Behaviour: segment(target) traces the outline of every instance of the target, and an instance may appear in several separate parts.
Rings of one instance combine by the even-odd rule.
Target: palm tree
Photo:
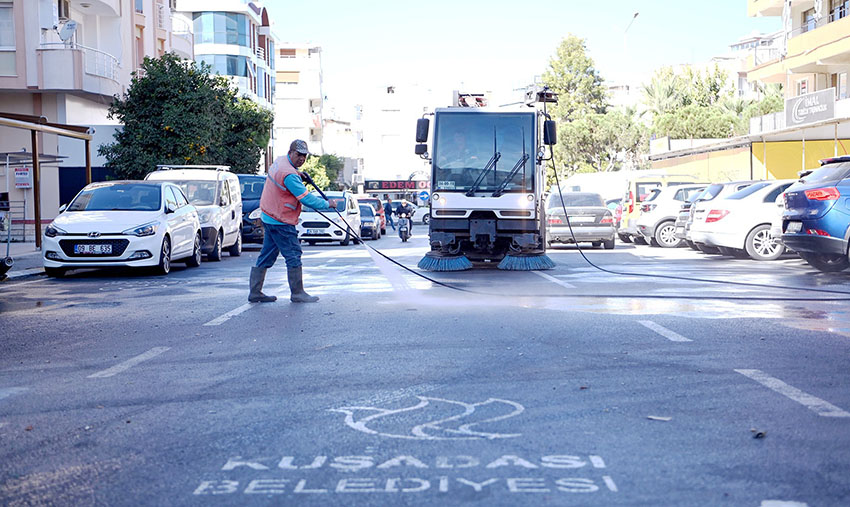
[[[674,74],[671,68],[665,67],[656,72],[650,83],[642,86],[643,97],[643,101],[649,112],[656,116],[662,115],[673,111],[684,104],[684,99],[683,86],[680,78]]]

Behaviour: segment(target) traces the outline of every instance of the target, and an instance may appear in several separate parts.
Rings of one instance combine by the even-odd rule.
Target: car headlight
[[[50,223],[45,230],[44,235],[47,237],[54,237],[68,234],[66,231]]]
[[[122,234],[127,235],[132,235],[140,237],[150,236],[155,235],[159,224],[156,222],[151,222],[143,225],[123,231]]]
[[[217,210],[211,209],[207,209],[205,210],[201,210],[198,212],[199,216],[199,221],[202,223],[207,223],[211,222],[214,217],[214,215]]]
[[[256,209],[249,213],[247,218],[250,220],[256,220],[260,218],[262,212],[260,208],[256,208]]]

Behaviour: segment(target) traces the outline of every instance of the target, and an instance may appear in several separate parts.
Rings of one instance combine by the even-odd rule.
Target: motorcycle
[[[402,213],[398,215],[398,232],[400,239],[401,237],[402,242],[406,242],[410,237],[410,223],[411,225],[410,216],[408,213]]]

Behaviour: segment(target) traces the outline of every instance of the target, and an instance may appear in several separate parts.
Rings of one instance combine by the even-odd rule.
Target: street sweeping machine
[[[537,108],[538,104],[557,101],[555,94],[544,89],[527,93],[526,105],[514,110],[466,107],[462,104],[482,104],[481,95],[456,95],[456,107],[439,108],[427,116],[433,116],[434,128],[430,155],[427,146],[431,119],[424,117],[417,121],[416,153],[431,163],[431,183],[430,250],[418,265],[422,270],[441,271],[457,271],[471,268],[476,263],[497,263],[501,270],[533,270],[554,268],[554,264],[545,253],[546,242],[545,189],[545,162],[551,158],[551,146],[555,144],[556,126],[544,111]],[[550,146],[550,157],[546,159],[545,147]]]

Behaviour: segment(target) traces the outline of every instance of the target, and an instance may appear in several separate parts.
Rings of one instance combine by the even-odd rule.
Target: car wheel
[[[648,243],[645,238],[637,236],[636,236],[633,238],[633,242],[638,245],[647,245]]]
[[[797,252],[809,265],[823,272],[838,272],[843,270],[850,266],[850,260],[847,255],[831,254],[824,254]]]
[[[619,237],[622,242],[627,243],[632,243],[632,239],[627,235],[623,234],[618,234]]]
[[[601,246],[602,246],[602,242],[598,241],[595,241],[591,243],[592,245],[592,247],[597,248]]]
[[[212,251],[208,255],[208,259],[211,261],[220,261],[222,258],[222,235],[220,231],[219,231],[216,237],[215,243]]]
[[[189,267],[199,267],[202,261],[201,240],[201,236],[199,232],[195,237],[193,251],[192,255],[186,260],[186,265]]]
[[[424,215],[422,218],[423,224],[428,225],[430,221],[430,215]]]
[[[380,234],[382,235],[386,234],[386,230],[385,228],[381,228],[380,230]]]
[[[614,249],[615,245],[615,240],[613,237],[612,239],[604,241],[603,240],[603,245],[604,249]]]
[[[242,250],[242,238],[241,227],[237,236],[237,240],[235,244],[228,248],[228,252],[231,257],[236,257],[241,256]]]
[[[48,277],[59,278],[63,278],[67,272],[65,268],[59,268],[45,267],[44,270]]]
[[[341,246],[345,246],[349,245],[351,239],[348,231],[346,231],[345,239],[340,242]]]
[[[681,246],[682,240],[675,237],[675,223],[671,221],[665,221],[656,228],[654,238],[658,245],[664,248],[675,248]]]
[[[156,273],[160,275],[167,275],[170,273],[171,265],[171,248],[169,236],[165,236],[162,244],[159,263],[156,269]]]
[[[770,225],[760,225],[752,230],[748,235],[745,242],[746,253],[754,260],[764,261],[777,260],[784,252],[784,246],[770,237]]]

